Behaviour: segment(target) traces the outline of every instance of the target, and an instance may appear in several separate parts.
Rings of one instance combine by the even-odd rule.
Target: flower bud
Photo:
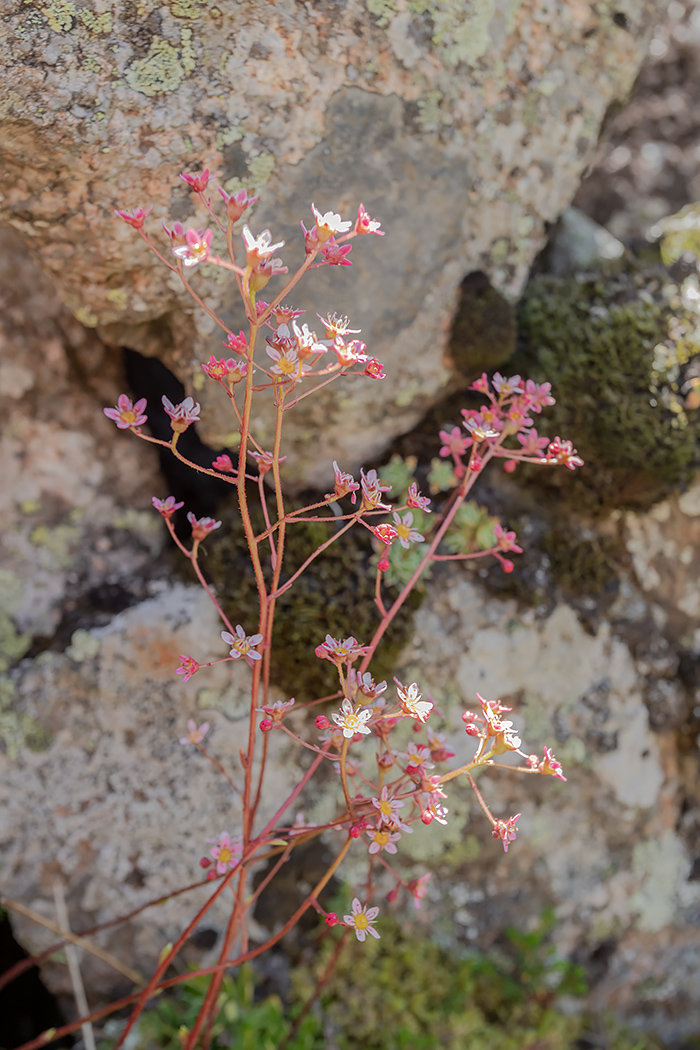
[[[314,721],[316,727],[320,730],[324,730],[329,728],[330,722],[328,718],[324,715],[317,715]]]
[[[517,464],[517,460],[506,460],[503,464],[503,469],[508,473],[512,473],[515,471]]]
[[[385,555],[378,561],[378,568],[379,572],[387,572],[390,566],[389,560]]]
[[[360,837],[362,833],[362,829],[359,825],[355,824],[349,828],[349,833],[351,837],[356,839]]]
[[[325,917],[325,922],[330,928],[341,923],[336,913],[328,913]]]
[[[394,756],[389,752],[384,752],[383,754],[377,757],[377,764],[379,768],[384,770],[388,769],[392,767],[394,763]]]
[[[433,813],[427,810],[424,810],[421,815],[421,820],[425,825],[429,825],[433,821],[434,817]]]
[[[391,903],[393,903],[397,900],[399,892],[399,887],[397,886],[392,890],[387,893],[386,900]]]
[[[261,731],[265,732],[269,732],[273,728],[273,724],[272,720],[265,718],[259,723],[259,727]]]
[[[200,859],[199,864],[203,869],[210,868],[212,861],[207,857],[205,856]]]
[[[501,563],[503,571],[508,574],[514,570],[514,564],[511,560],[507,559],[502,559]]]
[[[471,711],[466,711],[461,715],[462,719],[465,723],[468,722],[473,722],[477,717],[475,713]]]
[[[476,737],[480,735],[479,729],[477,725],[473,723],[466,723],[465,726],[465,731],[469,736]]]
[[[207,872],[207,878],[210,882],[211,881],[217,878],[217,873],[215,869],[213,869]]]

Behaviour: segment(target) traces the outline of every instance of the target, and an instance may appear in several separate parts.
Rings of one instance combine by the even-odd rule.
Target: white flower
[[[329,211],[322,215],[313,203],[312,209],[319,232],[328,236],[347,232],[353,224],[349,221],[342,221],[339,214]]]
[[[433,707],[433,703],[429,701],[424,701],[421,699],[422,695],[419,691],[416,682],[407,687],[402,685],[397,680],[397,691],[401,706],[405,714],[422,722],[426,722]]]
[[[357,939],[361,942],[365,940],[367,932],[377,939],[380,939],[380,935],[373,927],[373,923],[379,913],[379,908],[376,907],[370,908],[361,905],[358,898],[354,898],[352,904],[352,914],[343,916],[346,925],[354,928]]]
[[[247,637],[241,625],[237,625],[236,630],[236,637],[228,632],[221,632],[221,636],[224,642],[231,646],[230,656],[235,659],[245,656],[253,660],[262,660],[262,655],[253,648],[263,641],[262,633]]]
[[[345,698],[341,706],[341,714],[334,713],[332,717],[336,724],[342,729],[344,737],[350,739],[357,733],[364,734],[369,734],[370,730],[365,724],[372,716],[372,711],[367,709],[355,711],[354,707],[349,699]]]
[[[181,745],[196,744],[201,743],[209,729],[209,722],[204,722],[201,726],[197,727],[196,723],[193,719],[189,719],[187,723],[187,728],[188,732],[186,737],[180,738],[179,742]]]
[[[269,258],[276,251],[285,245],[284,241],[275,244],[271,244],[272,236],[269,229],[264,230],[256,239],[252,233],[248,226],[244,224],[242,232],[248,254],[255,254],[259,260]]]

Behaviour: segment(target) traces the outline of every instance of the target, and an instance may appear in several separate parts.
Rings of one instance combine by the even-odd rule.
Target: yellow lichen
[[[192,30],[184,27],[181,31],[181,59],[183,68],[186,73],[192,73],[196,67],[196,57],[194,48],[192,44]]]
[[[91,32],[99,34],[106,34],[110,32],[112,28],[112,21],[111,14],[107,12],[98,15],[87,9],[81,9],[79,12],[79,17],[84,24]]]
[[[127,68],[125,76],[127,82],[132,89],[151,97],[160,94],[172,92],[178,88],[184,78],[184,71],[179,51],[166,41],[154,36],[148,54],[145,58],[136,60]]]
[[[120,309],[125,309],[128,302],[128,294],[125,289],[112,289],[107,291],[107,300],[112,303]]]
[[[73,25],[73,20],[77,12],[76,5],[68,0],[55,0],[51,4],[41,9],[42,13],[46,16],[50,26],[54,31],[62,33],[69,32]]]
[[[99,322],[99,317],[86,306],[79,306],[74,312],[74,316],[80,323],[89,328],[94,328],[98,326]]]
[[[218,150],[222,150],[226,147],[241,139],[244,133],[240,126],[234,125],[223,131],[217,133],[215,139],[215,145]]]
[[[175,17],[193,19],[199,16],[202,10],[202,4],[201,0],[171,0],[170,5],[171,12]]]

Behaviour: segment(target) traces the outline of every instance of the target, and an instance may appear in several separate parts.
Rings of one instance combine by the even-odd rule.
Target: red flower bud
[[[199,863],[201,867],[205,869],[211,867],[212,861],[207,857],[205,856],[200,859]]]
[[[387,893],[386,900],[391,903],[395,902],[397,900],[399,892],[399,887],[397,886],[392,890]]]
[[[318,715],[315,719],[315,726],[320,730],[324,730],[329,728],[330,724],[329,719],[324,715]]]
[[[269,732],[273,728],[273,724],[272,720],[265,718],[259,723],[259,727],[261,731],[265,732]]]
[[[215,869],[213,869],[207,872],[207,878],[210,882],[211,881],[217,878],[217,873]]]
[[[429,811],[426,810],[422,812],[421,817],[422,822],[427,825],[431,823],[434,819],[434,815]]]
[[[355,839],[359,838],[362,833],[362,828],[357,824],[350,827],[349,832],[350,836]]]
[[[514,563],[507,559],[502,559],[501,563],[503,571],[508,574],[514,570]]]
[[[325,917],[325,923],[330,927],[334,926],[340,923],[338,916],[334,913],[328,913]]]
[[[478,726],[473,723],[467,723],[465,726],[465,732],[470,736],[474,737],[478,737],[480,734]]]

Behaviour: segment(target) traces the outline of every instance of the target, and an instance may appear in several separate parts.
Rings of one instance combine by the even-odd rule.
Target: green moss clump
[[[508,369],[539,381],[550,380],[558,404],[542,418],[541,430],[572,439],[586,463],[573,477],[565,471],[522,471],[527,481],[558,487],[562,496],[593,509],[612,506],[647,507],[691,478],[698,467],[699,412],[691,408],[685,394],[700,367],[700,317],[684,303],[681,294],[662,267],[642,270],[629,265],[616,271],[579,274],[565,278],[538,276],[531,281],[519,306],[520,349]]]
[[[363,527],[355,527],[316,559],[309,567],[276,602],[271,669],[271,680],[297,699],[304,701],[334,692],[338,687],[337,671],[330,663],[315,656],[314,650],[328,632],[336,638],[355,637],[362,644],[368,643],[380,622],[374,599],[375,575],[371,537]],[[224,522],[221,538],[211,544],[205,568],[223,596],[223,609],[234,624],[240,623],[251,632],[258,619],[258,595],[238,507],[222,514]],[[287,525],[282,584],[293,575],[315,549],[332,536],[336,526],[334,522],[310,522]],[[384,636],[371,666],[371,671],[376,681],[393,676],[398,654],[411,635],[411,613],[422,601],[422,593],[416,590]],[[254,507],[252,514],[256,534],[265,530],[261,509]],[[270,584],[269,546],[261,544],[264,562],[268,563],[266,574]],[[387,587],[384,602],[393,600],[398,592]]]

